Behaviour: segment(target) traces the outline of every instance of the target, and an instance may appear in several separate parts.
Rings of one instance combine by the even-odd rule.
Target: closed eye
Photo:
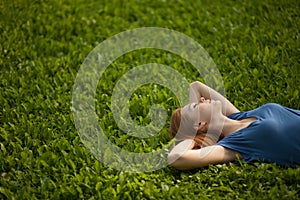
[[[195,103],[193,107],[194,108],[196,108],[197,105],[199,105]]]

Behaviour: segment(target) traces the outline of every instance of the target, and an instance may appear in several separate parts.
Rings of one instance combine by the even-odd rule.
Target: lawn
[[[77,74],[86,57],[99,44],[120,32],[143,27],[161,27],[177,31],[186,35],[201,44],[214,61],[222,77],[227,98],[238,108],[243,111],[255,108],[266,103],[272,102],[296,109],[300,109],[299,96],[300,62],[300,2],[293,0],[266,1],[256,0],[204,1],[180,0],[53,0],[37,1],[23,0],[1,0],[0,5],[0,176],[0,199],[300,199],[300,168],[284,168],[276,165],[259,162],[210,166],[205,168],[187,171],[179,171],[169,166],[150,172],[135,173],[114,169],[95,158],[81,140],[75,125],[72,101],[72,95]],[[137,138],[128,135],[118,127],[113,117],[111,105],[112,92],[117,82],[127,72],[138,66],[149,63],[157,63],[166,65],[176,70],[186,78],[189,83],[196,80],[205,81],[191,63],[174,53],[157,49],[140,49],[121,56],[108,66],[98,83],[95,98],[95,108],[99,124],[111,142],[124,150],[138,153],[149,152],[165,147],[169,143],[168,134],[169,119],[173,110],[180,106],[178,98],[170,89],[155,83],[146,84],[135,90],[129,100],[130,116],[137,125],[144,126],[150,123],[151,119],[148,113],[151,105],[160,104],[166,109],[166,123],[159,132],[150,138]]]

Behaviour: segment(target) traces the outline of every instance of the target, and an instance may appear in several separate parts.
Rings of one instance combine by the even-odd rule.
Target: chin
[[[211,103],[215,106],[221,106],[221,104],[222,106],[221,101],[217,100],[215,101],[214,101]]]

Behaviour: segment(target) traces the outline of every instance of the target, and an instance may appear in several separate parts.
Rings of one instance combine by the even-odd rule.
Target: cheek
[[[200,113],[198,109],[195,109],[190,113],[191,121],[196,122],[198,123],[200,119]]]
[[[205,109],[204,107],[200,113],[202,114],[200,114],[200,118],[202,121],[206,121],[207,122],[210,118],[211,114],[211,110],[209,109],[207,108],[209,107],[205,107]]]

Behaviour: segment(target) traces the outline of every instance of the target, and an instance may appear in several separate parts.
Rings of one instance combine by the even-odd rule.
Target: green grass
[[[122,31],[140,27],[162,27],[172,29],[188,35],[202,45],[215,61],[224,81],[227,97],[241,110],[248,110],[269,102],[275,102],[299,110],[300,48],[299,33],[300,21],[299,17],[300,3],[294,0],[280,1],[241,0],[233,1],[128,0],[129,1],[109,0],[94,1],[76,0],[31,1],[27,0],[1,0],[0,5],[0,156],[0,199],[200,199],[298,199],[300,195],[300,168],[284,168],[271,164],[261,163],[211,166],[206,168],[182,172],[169,167],[150,173],[128,173],[110,169],[90,155],[82,143],[76,131],[71,110],[72,91],[77,72],[84,59],[93,48],[106,39]],[[149,49],[132,52],[121,57],[108,68],[98,85],[96,110],[99,116],[99,122],[111,140],[120,147],[135,152],[145,152],[159,148],[168,141],[167,135],[168,121],[162,131],[154,137],[142,140],[131,138],[119,130],[112,117],[109,105],[113,87],[117,80],[128,70],[138,65],[154,62],[168,65],[176,69],[186,77],[189,82],[203,79],[189,63],[177,56],[167,52]],[[130,103],[131,114],[137,123],[144,125],[149,123],[148,110],[151,104],[158,103],[166,107],[169,120],[172,111],[179,105],[176,97],[166,88],[150,84],[138,89],[132,97]]]

